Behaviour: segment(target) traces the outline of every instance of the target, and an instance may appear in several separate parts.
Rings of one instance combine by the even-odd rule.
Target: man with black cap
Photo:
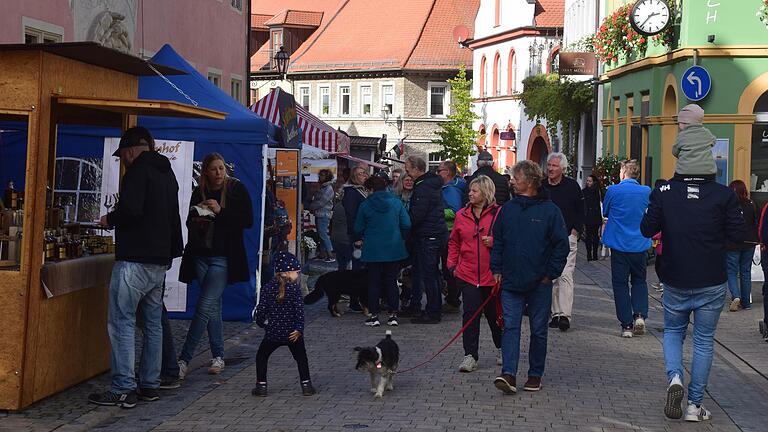
[[[497,203],[502,207],[510,198],[509,180],[493,169],[494,160],[492,155],[487,151],[483,150],[478,155],[477,164],[478,168],[471,176],[467,176],[465,179],[467,185],[479,175],[484,175],[489,177],[493,182],[496,188],[495,197]],[[464,202],[468,201],[465,190]]]
[[[114,156],[119,156],[126,169],[121,182],[119,200],[113,211],[101,217],[100,224],[105,227],[114,227],[116,248],[115,263],[109,288],[108,329],[111,346],[111,363],[112,383],[109,391],[89,395],[89,401],[96,404],[134,408],[138,398],[148,401],[159,400],[162,337],[161,316],[163,301],[162,288],[166,271],[175,257],[181,256],[183,247],[178,198],[178,185],[168,159],[153,151],[154,139],[144,127],[133,127],[124,132]],[[144,322],[144,343],[137,387],[134,368],[136,312],[138,305]]]

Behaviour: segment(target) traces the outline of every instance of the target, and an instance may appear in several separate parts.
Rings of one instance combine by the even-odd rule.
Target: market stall
[[[109,344],[106,328],[109,273],[114,259],[111,238],[86,220],[68,220],[67,207],[53,201],[53,189],[57,174],[57,147],[60,130],[72,125],[90,125],[119,131],[135,124],[138,115],[216,119],[221,120],[227,116],[222,112],[167,100],[139,100],[139,76],[161,74],[168,76],[183,73],[175,69],[158,65],[91,43],[66,43],[34,45],[0,45],[0,130],[15,130],[25,135],[24,146],[1,154],[0,177],[4,187],[2,217],[0,221],[0,243],[5,251],[0,262],[0,354],[0,409],[17,410],[109,369]],[[83,199],[93,200],[96,195],[83,193]]]

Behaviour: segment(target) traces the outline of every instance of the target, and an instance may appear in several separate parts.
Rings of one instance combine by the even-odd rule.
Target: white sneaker
[[[459,371],[468,373],[476,370],[478,366],[478,362],[474,358],[472,355],[466,355],[463,360],[459,367]]]
[[[184,380],[186,375],[188,371],[188,366],[186,362],[182,360],[178,360],[179,374],[179,380]]]
[[[668,386],[666,402],[664,412],[666,417],[672,419],[680,419],[683,415],[682,406],[682,402],[684,395],[684,390],[681,379],[678,375],[675,375]]]
[[[711,412],[706,409],[701,405],[697,406],[689,402],[685,412],[684,420],[690,422],[697,422],[706,421],[711,419]]]
[[[621,337],[624,338],[632,338],[633,336],[633,329],[631,328],[622,328],[621,333]]]
[[[734,298],[730,304],[729,309],[729,311],[734,312],[738,311],[741,307],[741,302],[740,298]]]
[[[502,350],[500,349],[498,349],[498,353],[496,357],[496,364],[500,366],[503,365],[503,359]]]
[[[221,373],[225,366],[225,364],[224,360],[220,357],[216,357],[211,360],[211,364],[208,370],[208,373],[213,375]]]
[[[633,333],[635,335],[641,335],[645,334],[646,326],[644,319],[640,316],[639,316],[634,320]]]

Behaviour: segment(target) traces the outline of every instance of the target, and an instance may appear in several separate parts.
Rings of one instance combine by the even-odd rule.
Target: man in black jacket
[[[663,231],[663,255],[661,279],[664,285],[664,332],[663,347],[668,381],[667,400],[664,411],[667,418],[680,419],[684,413],[686,421],[702,421],[711,419],[711,413],[701,405],[704,395],[713,358],[713,341],[719,317],[724,305],[727,282],[726,259],[726,240],[737,242],[743,238],[745,224],[737,197],[732,190],[715,182],[714,175],[677,175],[652,191],[648,208],[640,226],[642,235],[649,238]],[[695,317],[693,327],[693,359],[688,390],[688,405],[684,412],[681,405],[684,394],[683,382],[684,374],[682,361],[683,343],[692,313]],[[707,147],[706,152],[712,157]]]
[[[497,203],[502,207],[510,198],[509,179],[494,170],[493,167],[494,162],[493,157],[488,151],[483,150],[478,155],[477,164],[478,168],[472,175],[465,178],[466,184],[469,185],[477,176],[482,175],[488,176],[493,182],[496,188],[495,197]],[[465,203],[469,200],[467,199],[468,187],[464,194],[464,201]]]
[[[557,206],[561,210],[569,237],[570,251],[565,268],[560,277],[553,282],[552,319],[549,324],[549,328],[558,328],[562,331],[566,331],[571,327],[572,309],[574,294],[574,285],[573,276],[575,267],[579,233],[583,230],[585,214],[583,193],[578,183],[564,174],[568,167],[567,157],[562,153],[551,153],[547,159],[547,179],[542,186],[549,192],[550,198]]]
[[[440,290],[440,279],[439,266],[440,254],[447,240],[447,230],[444,214],[444,205],[442,195],[443,180],[435,174],[427,171],[426,163],[422,158],[411,156],[406,159],[405,168],[408,175],[415,179],[409,210],[412,225],[411,234],[414,243],[415,263],[421,283],[414,282],[414,287],[409,312],[414,313],[421,308],[421,292],[418,285],[422,285],[427,297],[427,304],[424,315],[413,318],[412,322],[419,324],[432,324],[440,322],[442,298]]]
[[[133,408],[138,398],[149,401],[157,400],[160,381],[162,336],[161,317],[163,302],[162,290],[165,274],[173,258],[181,256],[183,249],[178,198],[178,185],[168,159],[152,150],[154,142],[148,130],[135,126],[125,132],[114,155],[119,156],[126,169],[120,185],[120,198],[114,210],[101,218],[100,225],[115,228],[116,260],[109,289],[108,330],[111,346],[111,363],[112,383],[110,391],[89,395],[89,401],[96,404]],[[144,342],[137,390],[134,368],[136,311],[139,305],[144,323]]]

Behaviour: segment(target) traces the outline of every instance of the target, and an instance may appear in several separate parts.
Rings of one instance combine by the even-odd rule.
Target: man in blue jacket
[[[720,314],[724,305],[727,282],[726,261],[726,238],[736,243],[743,238],[745,224],[737,197],[732,190],[714,181],[714,175],[688,175],[676,174],[670,181],[653,190],[648,209],[641,222],[641,232],[646,238],[662,232],[664,244],[662,281],[664,285],[664,333],[663,346],[668,382],[667,397],[664,412],[668,418],[679,419],[685,415],[685,421],[702,421],[711,419],[711,413],[702,406],[703,399],[713,358],[713,340]],[[683,383],[684,373],[682,361],[683,343],[692,313],[694,317],[691,380],[688,386],[688,405],[684,412],[681,405],[684,395]]]
[[[516,196],[503,206],[494,225],[490,267],[497,282],[501,282],[501,299],[504,317],[504,328],[502,338],[502,353],[503,363],[501,375],[494,380],[495,386],[507,394],[517,393],[516,378],[519,358],[521,325],[523,312],[527,305],[530,329],[529,363],[528,378],[524,385],[526,391],[539,391],[546,361],[549,316],[552,300],[552,281],[562,275],[570,249],[567,230],[561,211],[547,196],[539,193],[543,176],[542,171],[538,164],[528,160],[517,162],[513,169]]]
[[[422,158],[411,156],[406,159],[405,166],[406,171],[415,181],[410,203],[409,211],[412,225],[411,234],[414,242],[415,258],[415,263],[418,269],[418,274],[427,297],[427,304],[424,315],[413,317],[412,322],[418,324],[435,324],[440,322],[442,298],[440,290],[440,284],[439,263],[441,251],[447,242],[447,231],[444,216],[442,189],[443,182],[439,176],[427,170],[426,162]],[[421,293],[417,288],[419,284],[415,282],[410,307],[421,309]]]
[[[640,233],[640,223],[647,207],[651,190],[648,186],[640,185],[637,180],[640,174],[640,167],[636,160],[629,160],[621,163],[619,184],[608,187],[603,204],[603,215],[608,218],[603,237],[603,243],[612,250],[611,261],[612,282],[616,314],[621,326],[621,336],[627,338],[645,333],[645,320],[648,314],[648,293],[646,281],[647,251],[651,245],[651,241]],[[631,276],[631,291],[628,286],[628,280]]]
[[[437,173],[443,181],[442,194],[444,205],[444,214],[448,232],[452,231],[456,215],[462,207],[462,203],[463,197],[466,193],[467,185],[464,179],[457,175],[458,171],[455,163],[451,161],[445,161],[440,163]],[[447,292],[442,310],[445,312],[458,312],[460,305],[460,292],[454,279],[447,267],[448,246],[447,248],[447,241],[441,252],[441,261],[443,272],[443,278],[445,279],[447,287]]]

